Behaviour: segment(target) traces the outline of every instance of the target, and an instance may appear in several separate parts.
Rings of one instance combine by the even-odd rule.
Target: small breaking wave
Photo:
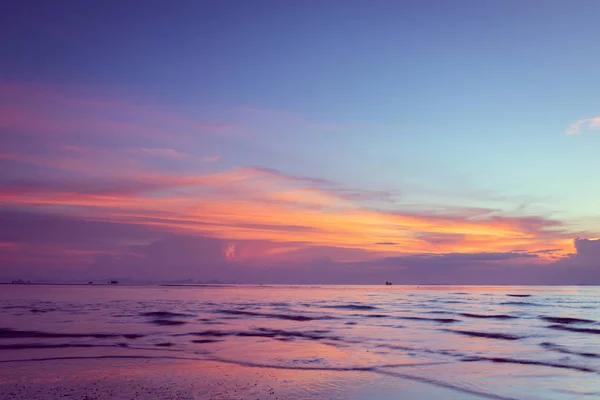
[[[566,331],[582,333],[596,334],[600,334],[600,329],[590,328],[582,328],[555,324],[557,325],[551,325],[547,326],[547,328]]]
[[[419,353],[441,355],[453,357],[462,357],[466,356],[462,353],[454,350],[419,348],[407,346],[393,345],[385,344],[381,344],[376,346],[378,348],[384,348],[392,350],[398,350],[415,353]]]
[[[381,314],[355,314],[352,316],[355,316],[367,318],[387,318],[391,317],[389,315]]]
[[[33,308],[29,310],[30,312],[35,314],[46,313],[56,311],[56,309],[54,308],[43,309],[37,308]]]
[[[140,315],[145,317],[164,318],[193,317],[194,315],[164,311],[154,311],[152,312],[145,312],[140,314]]]
[[[378,309],[377,307],[368,305],[367,305],[345,304],[343,305],[337,305],[321,306],[321,308],[341,309],[350,310],[374,310]]]
[[[190,341],[193,343],[200,344],[216,343],[219,342],[223,342],[223,340],[215,339],[198,339]]]
[[[211,330],[178,334],[173,336],[192,336],[215,337],[224,337],[228,336],[245,337],[286,338],[295,338],[315,340],[320,340],[324,339],[333,340],[342,340],[340,337],[327,335],[330,331],[326,330],[304,331],[288,331],[279,329],[257,328],[255,330],[243,331],[219,331]]]
[[[594,369],[587,367],[575,365],[542,361],[529,360],[523,359],[518,359],[499,357],[484,357],[475,356],[471,357],[466,357],[461,360],[467,362],[487,361],[497,363],[506,363],[513,364],[530,365],[543,366],[552,368],[567,369],[575,370],[583,372],[596,372]]]
[[[568,349],[563,346],[558,345],[554,343],[548,342],[544,342],[539,345],[546,349],[566,354],[576,355],[588,358],[600,358],[600,354],[593,353],[587,352],[580,352]]]
[[[540,319],[545,321],[548,322],[559,324],[570,324],[579,323],[581,324],[593,323],[597,322],[592,320],[578,318],[564,317],[540,316]]]
[[[563,393],[571,395],[582,396],[597,396],[597,398],[600,398],[600,391],[593,392],[587,391],[576,390],[560,389],[556,389],[557,392]]]
[[[143,337],[146,335],[138,334],[118,334],[96,333],[57,333],[38,331],[32,331],[16,330],[5,328],[0,328],[0,339],[19,338],[86,338],[84,337],[93,338],[116,338],[123,337],[129,339],[134,339]]]
[[[67,343],[63,344],[54,344],[32,343],[20,343],[18,344],[0,345],[0,350],[19,350],[42,349],[50,349],[73,348],[83,348],[106,347],[114,347],[117,345],[107,345],[85,344],[71,344]]]
[[[543,305],[535,303],[529,302],[511,301],[507,301],[509,302],[503,302],[499,304],[503,305],[522,306],[529,306],[536,307],[543,306]]]
[[[518,317],[504,314],[486,314],[464,313],[459,313],[459,315],[466,317],[472,318],[487,319],[499,319],[503,320],[510,319],[516,319],[520,317]]]
[[[406,320],[426,321],[430,322],[445,323],[443,324],[460,322],[459,320],[452,318],[433,318],[419,317],[403,316],[401,317],[396,317],[397,319]]]
[[[178,326],[183,325],[187,323],[187,321],[176,320],[168,319],[155,319],[148,322],[156,325],[165,326]]]
[[[341,340],[341,338],[334,336],[329,336],[324,334],[330,332],[324,330],[303,332],[280,330],[281,329],[258,328],[257,327],[256,331],[249,331],[237,332],[235,336],[260,337],[267,337],[271,338],[282,337],[299,338],[315,340],[329,339],[330,340]]]
[[[254,316],[259,317],[279,319],[285,320],[302,321],[327,320],[335,319],[334,317],[328,316],[311,316],[288,314],[284,314],[264,313],[248,311],[236,310],[217,310],[214,312],[224,314],[235,315]]]
[[[475,337],[506,340],[512,341],[517,340],[524,338],[525,337],[511,334],[501,333],[481,332],[477,331],[463,330],[445,329],[445,331],[466,336]]]
[[[146,336],[147,335],[139,334],[125,334],[121,335],[125,338],[130,339],[136,339],[141,338]]]

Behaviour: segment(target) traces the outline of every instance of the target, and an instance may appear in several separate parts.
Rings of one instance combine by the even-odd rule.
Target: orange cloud
[[[509,252],[519,249],[529,252],[539,252],[543,258],[573,253],[573,243],[560,222],[537,217],[474,217],[468,214],[432,215],[369,209],[338,194],[307,186],[306,182],[278,176],[256,168],[242,168],[210,174],[175,176],[144,173],[135,178],[140,185],[140,191],[95,190],[76,190],[68,187],[42,190],[0,191],[0,201],[8,205],[69,207],[93,220],[133,223],[152,226],[169,231],[193,233],[230,239],[247,240],[261,239],[283,244],[290,243],[287,247],[296,248],[302,245],[357,249],[382,255],[427,253],[438,254],[453,252]],[[381,246],[380,243],[394,243],[394,246]],[[542,253],[548,248],[557,250],[548,253]],[[284,254],[293,250],[281,250],[279,254]]]

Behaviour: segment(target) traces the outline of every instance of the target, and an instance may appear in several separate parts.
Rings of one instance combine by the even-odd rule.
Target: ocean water
[[[11,365],[35,366],[48,360],[57,365],[66,360],[124,359],[209,360],[231,365],[261,367],[290,371],[335,371],[351,374],[352,378],[381,376],[447,389],[470,398],[519,399],[600,399],[600,287],[344,286],[249,286],[245,285],[167,286],[144,286],[104,285],[72,286],[0,285],[0,370]],[[338,398],[344,398],[344,383],[335,388],[308,383],[301,389],[318,398],[319,392],[338,393]]]

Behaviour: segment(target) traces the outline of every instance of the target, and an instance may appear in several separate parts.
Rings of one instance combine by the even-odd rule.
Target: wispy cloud
[[[216,156],[202,157],[201,160],[202,162],[209,163],[213,163],[218,162],[221,158],[221,156],[219,155],[214,155]]]
[[[188,154],[173,149],[167,148],[137,148],[135,149],[130,149],[128,152],[132,154],[152,156],[165,158],[172,159],[184,159],[192,157]]]
[[[325,176],[309,176],[301,171],[286,171],[268,166],[226,166],[220,161],[222,148],[196,135],[197,142],[179,140],[178,135],[219,131],[220,127],[199,121],[189,115],[177,115],[152,107],[98,98],[92,98],[36,87],[0,84],[0,119],[0,125],[12,136],[0,139],[0,161],[11,173],[0,180],[0,205],[11,210],[52,211],[65,216],[77,216],[93,222],[132,226],[167,234],[198,235],[235,241],[261,241],[278,244],[253,253],[266,257],[330,257],[335,261],[422,254],[471,253],[507,253],[517,248],[543,259],[549,254],[545,249],[557,249],[551,255],[560,256],[574,251],[569,229],[562,221],[521,212],[517,218],[497,210],[479,208],[420,205],[418,212],[400,201],[398,191],[367,187],[355,188]],[[258,114],[259,123],[268,118],[286,124],[316,129],[311,123],[287,114],[279,115],[245,110],[247,114]],[[600,126],[599,117],[576,122],[572,132]],[[236,260],[252,251],[236,245]],[[6,250],[12,239],[0,237],[0,247]],[[68,250],[68,243],[52,244],[64,250]],[[84,248],[87,257],[98,249]],[[235,157],[227,155],[228,165],[236,162]],[[27,137],[17,144],[15,134]],[[119,250],[102,248],[102,252]]]
[[[171,138],[175,135],[186,136],[199,134],[220,135],[229,131],[232,125],[222,122],[201,120],[192,116],[155,105],[113,99],[76,92],[70,92],[56,87],[0,81],[0,127],[29,136],[40,137],[47,136],[58,137],[92,137],[100,135],[116,138],[128,137],[149,138]]]
[[[592,129],[596,129],[600,128],[600,116],[596,117],[588,118],[579,120],[570,125],[567,131],[567,135],[575,135],[580,133],[584,130]]]
[[[26,181],[5,183],[0,189],[0,201],[9,206],[34,208],[43,207],[65,208],[93,220],[118,222],[152,227],[167,232],[184,232],[240,240],[258,239],[304,246],[326,246],[332,248],[354,249],[372,253],[428,254],[488,252],[508,252],[517,247],[531,253],[548,248],[560,249],[557,254],[566,254],[574,250],[566,227],[559,221],[536,216],[513,217],[494,215],[472,217],[470,209],[456,209],[450,214],[440,215],[438,210],[416,214],[400,210],[385,210],[366,207],[358,199],[350,199],[315,185],[320,179],[290,176],[263,168],[252,167],[204,174],[159,174],[148,171],[117,179],[90,177],[68,183],[63,180]],[[394,246],[382,246],[382,243],[394,243]]]

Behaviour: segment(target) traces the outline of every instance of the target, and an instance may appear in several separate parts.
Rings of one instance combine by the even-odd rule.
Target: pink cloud
[[[202,157],[201,160],[202,162],[209,163],[213,163],[218,162],[221,158],[221,156],[219,155],[214,155],[216,156]]]
[[[575,122],[568,128],[567,133],[569,135],[575,135],[581,133],[582,130],[587,129],[596,129],[600,128],[600,117],[593,117],[579,120]]]
[[[188,154],[173,149],[167,148],[137,148],[128,150],[129,153],[139,155],[143,155],[161,157],[171,159],[184,159],[192,157]]]
[[[116,136],[129,135],[156,138],[172,138],[174,134],[187,136],[197,134],[223,135],[230,131],[232,125],[225,123],[199,120],[190,116],[162,108],[157,106],[91,96],[50,86],[35,85],[23,83],[0,82],[0,127],[8,128],[29,135],[56,135],[80,137],[94,135],[107,135]]]

